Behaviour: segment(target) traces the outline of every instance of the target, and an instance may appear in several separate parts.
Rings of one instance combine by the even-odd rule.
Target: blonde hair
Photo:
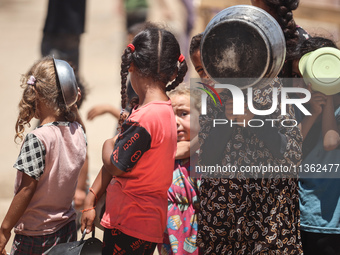
[[[169,92],[168,91],[168,95],[171,99],[172,96],[181,95],[189,96],[190,100],[194,100],[192,104],[191,102],[190,105],[193,105],[200,113],[201,106],[201,102],[200,98],[201,96],[200,92],[196,90],[192,90],[185,85],[183,84],[181,84],[173,90]]]
[[[15,127],[16,134],[15,137],[15,141],[19,138],[22,142],[26,124],[30,128],[30,122],[36,113],[36,103],[38,99],[41,102],[48,108],[54,111],[56,116],[62,116],[69,121],[74,121],[76,117],[74,113],[65,105],[60,87],[57,84],[56,74],[52,57],[45,57],[35,63],[26,74],[22,75],[20,86],[24,89],[22,97],[19,104],[19,113]],[[34,77],[32,81],[31,75]]]

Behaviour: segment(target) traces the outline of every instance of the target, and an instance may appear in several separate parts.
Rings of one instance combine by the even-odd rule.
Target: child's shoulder
[[[166,101],[154,101],[147,104],[139,108],[133,112],[134,114],[132,115],[141,116],[142,119],[149,118],[153,119],[155,118],[164,116],[165,118],[169,113],[173,113],[171,102],[170,100]]]
[[[38,127],[31,131],[33,134],[46,139],[52,138],[57,134],[61,134],[61,135],[66,132],[74,133],[77,130],[81,130],[79,131],[83,132],[82,126],[77,122],[58,121],[54,121],[56,122],[53,122],[38,126]]]

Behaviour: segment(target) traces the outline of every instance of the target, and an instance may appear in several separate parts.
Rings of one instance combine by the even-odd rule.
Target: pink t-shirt
[[[166,227],[167,211],[167,191],[172,181],[172,174],[174,166],[174,162],[177,146],[177,133],[175,117],[170,100],[168,101],[155,101],[133,110],[131,114],[122,126],[122,131],[118,137],[111,158],[112,163],[117,166],[120,170],[127,171],[123,175],[113,178],[107,188],[106,203],[106,210],[103,216],[101,223],[105,228],[110,229],[115,228],[121,230],[124,234],[150,242],[160,243],[163,239],[163,234]]]
[[[44,235],[54,233],[75,218],[75,212],[72,206],[72,202],[74,195],[80,170],[85,161],[86,153],[86,137],[80,124],[76,122],[54,122],[39,127],[28,134],[22,146],[20,154],[14,166],[18,170],[15,188],[15,194],[20,186],[23,172],[38,181],[36,190],[26,210],[15,227],[15,233],[30,236]]]

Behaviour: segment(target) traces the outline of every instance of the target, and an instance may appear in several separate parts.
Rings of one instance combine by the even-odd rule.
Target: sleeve
[[[21,149],[20,153],[13,167],[22,172],[35,179],[35,180],[39,180],[41,176],[44,172],[46,150],[43,144],[34,134],[30,133],[26,137]]]
[[[147,130],[136,122],[129,122],[128,124],[124,123],[121,134],[118,137],[115,144],[113,152],[111,156],[111,161],[115,166],[121,170],[126,172],[132,169],[140,159],[144,153],[150,149],[151,143],[151,136]]]

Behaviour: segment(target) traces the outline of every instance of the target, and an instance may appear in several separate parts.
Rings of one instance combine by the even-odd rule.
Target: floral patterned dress
[[[166,233],[165,231],[163,244],[158,246],[159,253],[162,255],[173,254],[183,255],[188,254],[194,254],[198,255],[199,250],[196,244],[197,234],[197,216],[196,207],[198,207],[198,189],[200,181],[199,179],[190,177],[190,159],[183,160],[176,160],[175,165],[175,169],[173,173],[173,181],[168,191],[168,219]]]
[[[293,174],[283,175],[270,174],[263,176],[256,174],[251,178],[245,176],[239,173],[221,178],[211,176],[202,177],[200,189],[200,212],[198,216],[198,245],[202,248],[203,254],[226,254],[230,255],[253,254],[302,254],[301,241],[299,229],[299,208],[297,176]],[[284,127],[277,121],[275,125],[276,131],[284,135],[287,141],[281,158],[274,157],[267,144],[249,129],[239,126],[235,128],[226,145],[222,159],[221,165],[242,166],[271,165],[295,166],[301,162],[301,151],[302,137],[297,127]],[[224,106],[214,106],[212,102],[208,100],[207,116],[200,116],[201,129],[199,133],[200,152],[199,157],[199,164],[204,165],[201,159],[202,153],[202,146],[211,134],[212,130],[211,122],[220,112],[224,112]],[[264,109],[271,106],[272,87],[281,87],[281,81],[277,79],[270,85],[260,90],[254,90],[254,103],[256,109]],[[288,108],[286,117],[281,115],[279,104],[277,110],[268,117],[268,119],[294,119],[294,113],[292,107]],[[228,92],[221,92],[220,96],[225,103],[231,96]]]

